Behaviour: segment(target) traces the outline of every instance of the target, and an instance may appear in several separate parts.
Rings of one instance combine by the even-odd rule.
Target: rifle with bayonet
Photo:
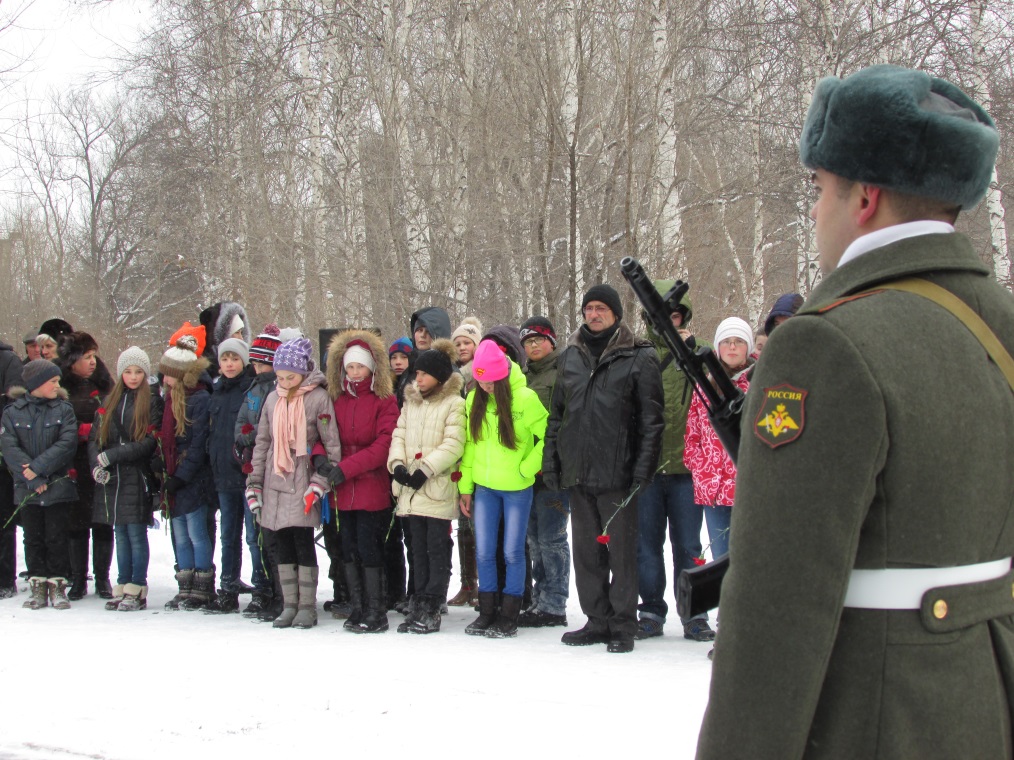
[[[671,315],[689,289],[689,284],[678,280],[665,295],[660,295],[639,261],[631,257],[624,257],[620,263],[620,270],[644,308],[644,318],[662,339],[677,366],[693,384],[694,391],[704,406],[717,436],[735,464],[740,440],[740,424],[744,394],[727,375],[714,351],[708,347],[701,346],[691,349],[673,325]],[[721,583],[728,568],[728,554],[704,565],[681,572],[677,582],[676,597],[678,612],[682,618],[687,619],[718,606]]]

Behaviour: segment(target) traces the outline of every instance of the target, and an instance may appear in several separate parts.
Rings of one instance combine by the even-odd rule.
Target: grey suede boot
[[[48,579],[49,605],[55,609],[63,610],[70,609],[71,605],[67,597],[67,586],[66,579],[61,577]]]
[[[31,597],[23,603],[22,607],[29,609],[36,610],[47,607],[49,595],[47,579],[42,577],[31,577],[29,580]]]
[[[278,575],[282,590],[283,600],[283,611],[273,622],[273,628],[286,628],[291,627],[296,616],[298,607],[299,591],[297,569],[296,565],[278,564]]]
[[[292,622],[292,628],[310,628],[316,625],[318,620],[316,601],[316,596],[318,581],[319,568],[315,566],[297,566],[299,596],[297,613]]]

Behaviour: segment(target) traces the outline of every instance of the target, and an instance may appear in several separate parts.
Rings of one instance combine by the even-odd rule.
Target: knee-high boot
[[[72,585],[67,595],[69,600],[74,601],[82,599],[87,594],[88,539],[88,535],[83,536],[73,536],[68,539],[68,554],[73,580]]]
[[[113,595],[109,577],[113,554],[114,541],[104,538],[99,538],[93,534],[93,544],[92,548],[93,558],[93,572],[96,594],[103,599],[112,599]]]
[[[467,519],[463,517],[459,523],[458,540],[458,549],[461,587],[457,594],[447,602],[448,606],[473,606],[478,603],[477,574],[474,533]],[[467,525],[467,530],[463,527]]]

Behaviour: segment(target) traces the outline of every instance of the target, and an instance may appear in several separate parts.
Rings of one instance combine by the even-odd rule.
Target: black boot
[[[361,622],[351,630],[357,633],[377,633],[387,631],[389,626],[387,615],[386,599],[384,594],[383,567],[364,567],[363,571],[366,611]]]
[[[396,630],[399,633],[408,633],[420,612],[419,601],[418,597],[412,597],[407,600],[403,606],[405,618],[403,622],[399,624]]]
[[[95,537],[93,530],[93,537],[92,554],[94,583],[96,592],[99,597],[105,599],[112,599],[113,595],[109,577],[113,554],[114,544],[112,540]]]
[[[343,565],[349,594],[350,610],[343,626],[347,630],[354,630],[363,619],[364,612],[362,579],[359,566],[354,562],[348,562]]]
[[[524,597],[504,594],[502,598],[501,609],[494,623],[486,630],[486,636],[490,638],[509,638],[517,636],[518,620]]]
[[[465,634],[474,635],[485,636],[487,631],[493,624],[496,618],[496,592],[481,592],[478,594],[479,608],[479,617],[467,626],[465,630]]]
[[[76,536],[68,539],[68,552],[71,571],[73,578],[72,584],[66,596],[71,601],[77,601],[83,598],[87,593],[88,536]]]
[[[347,617],[349,606],[349,597],[348,584],[346,580],[344,566],[340,563],[335,561],[331,563],[331,567],[329,570],[329,577],[332,581],[333,595],[333,599],[323,602],[323,609],[327,612],[332,612],[337,608]]]
[[[422,596],[421,609],[416,615],[410,626],[409,631],[416,634],[428,634],[440,631],[441,619],[440,609],[445,593],[440,596]]]

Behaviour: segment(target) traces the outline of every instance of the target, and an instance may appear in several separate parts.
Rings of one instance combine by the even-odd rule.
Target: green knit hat
[[[884,64],[864,69],[842,80],[832,76],[819,81],[803,128],[799,153],[804,166],[823,169],[844,178],[967,208],[979,203],[988,188],[999,146],[999,137],[994,122],[982,107],[949,82],[915,70]]]

